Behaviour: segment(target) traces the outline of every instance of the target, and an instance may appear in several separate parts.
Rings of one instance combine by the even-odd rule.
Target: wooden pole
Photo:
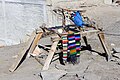
[[[43,33],[41,32],[37,34],[36,35],[36,36],[34,40],[32,45],[31,46],[30,50],[29,51],[30,53],[34,53],[33,52],[37,45],[39,41],[42,36]]]
[[[99,39],[105,52],[107,55],[106,54],[107,60],[107,61],[111,61],[110,60],[112,56],[109,48],[108,47],[108,46],[105,42],[104,33],[102,32],[98,34]]]
[[[44,33],[40,32],[36,34],[36,32],[34,31],[31,36],[27,43],[27,46],[24,48],[23,48],[18,57],[14,64],[9,68],[9,72],[10,70],[12,72],[16,70],[25,59],[28,53],[32,53],[36,47],[38,43],[38,42],[42,36],[42,34]]]
[[[18,54],[19,56],[18,57],[13,64],[9,69],[10,72],[12,72],[16,70],[22,62],[25,56],[27,55],[28,51],[30,48],[32,44],[34,39],[35,39],[36,34],[35,30],[31,35],[30,39],[28,40],[26,44],[28,45],[24,48],[20,50],[22,51]]]

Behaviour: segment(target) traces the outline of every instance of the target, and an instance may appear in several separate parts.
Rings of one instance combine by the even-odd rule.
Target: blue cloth
[[[77,11],[77,13],[76,11],[74,15],[73,13],[73,18],[72,19],[75,24],[76,25],[80,27],[83,27],[84,23],[82,19],[82,16],[81,16],[79,11]]]

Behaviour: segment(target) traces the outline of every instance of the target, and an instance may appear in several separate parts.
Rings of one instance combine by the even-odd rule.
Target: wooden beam
[[[31,46],[30,51],[29,49],[29,53],[33,53],[33,52],[37,45],[39,41],[42,36],[43,32],[39,32],[41,33],[36,34],[36,36],[34,40],[32,45]]]
[[[55,43],[54,41],[51,47],[51,50],[50,50],[47,58],[44,65],[42,70],[48,70],[50,64],[54,54],[56,50],[57,45],[59,41],[55,41]]]
[[[105,41],[104,34],[103,32],[102,32],[98,34],[99,39],[105,52],[107,55],[108,56],[106,56],[108,61],[110,61],[110,60],[112,56],[109,48],[108,47],[108,46]]]
[[[88,46],[88,44],[87,37],[85,36],[83,36],[83,40],[84,40],[86,46]]]
[[[9,69],[10,72],[12,72],[16,70],[22,62],[25,56],[27,55],[28,51],[30,48],[35,38],[36,34],[36,33],[37,32],[33,31],[30,38],[27,42],[26,44],[28,45],[22,49],[21,50],[19,54],[18,53],[18,57],[13,64]]]
[[[23,48],[18,57],[14,64],[13,64],[9,70],[10,71],[12,72],[16,70],[25,58],[26,58],[28,52],[29,53],[33,53],[33,52],[36,47],[38,43],[38,42],[42,36],[42,34],[44,33],[40,32],[36,34],[36,32],[33,32],[30,38],[27,43],[27,46],[24,48]]]
[[[97,30],[92,30],[90,31],[83,31],[79,32],[81,36],[87,36],[89,34],[90,35],[94,33],[99,33],[101,31]],[[58,41],[62,39],[58,37],[59,38],[52,39],[52,41]],[[61,33],[63,34],[59,34],[62,35],[68,35],[68,33]]]
[[[75,11],[86,12],[86,10],[82,9],[70,9],[59,7],[57,8],[62,9],[69,12],[71,11]]]

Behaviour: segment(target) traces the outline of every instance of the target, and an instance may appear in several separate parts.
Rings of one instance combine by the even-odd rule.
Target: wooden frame
[[[10,67],[9,71],[14,72],[20,65],[24,60],[26,56],[28,53],[32,53],[36,47],[38,43],[38,42],[42,36],[42,35],[46,33],[45,32],[44,28],[47,29],[43,26],[41,29],[43,30],[41,32],[41,30],[37,32],[34,31],[31,36],[27,43],[27,46],[24,48],[22,50],[19,54],[19,55],[14,64]],[[107,55],[106,56],[108,61],[110,61],[111,57],[112,57],[109,49],[108,46],[105,41],[104,34],[102,30],[103,29],[100,29],[96,27],[97,28],[93,27],[91,27],[95,29],[91,30],[85,31],[80,31],[79,34],[83,36],[84,36],[83,39],[87,47],[88,44],[86,35],[90,34],[95,33],[98,35],[99,39],[104,50]],[[60,36],[57,36],[57,38],[53,40],[53,43],[49,52],[48,56],[45,61],[45,63],[42,70],[48,70],[49,68],[49,66],[51,62],[53,57],[56,50],[57,45],[59,41],[60,40],[61,40]],[[66,18],[64,12],[62,12],[63,16],[62,22],[63,24],[61,25],[65,27],[66,23],[65,18]],[[60,34],[60,35],[69,34],[67,33],[62,33],[64,34]],[[53,32],[56,34],[57,34],[56,32],[52,31]],[[62,10],[66,10],[68,9],[64,9]]]

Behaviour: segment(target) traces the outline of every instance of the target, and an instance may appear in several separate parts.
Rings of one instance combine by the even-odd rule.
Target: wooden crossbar
[[[82,35],[87,35],[89,33],[97,33],[101,31],[98,30],[92,30],[88,31],[82,31],[78,33]],[[64,36],[64,34],[67,35],[69,33],[62,33]]]

